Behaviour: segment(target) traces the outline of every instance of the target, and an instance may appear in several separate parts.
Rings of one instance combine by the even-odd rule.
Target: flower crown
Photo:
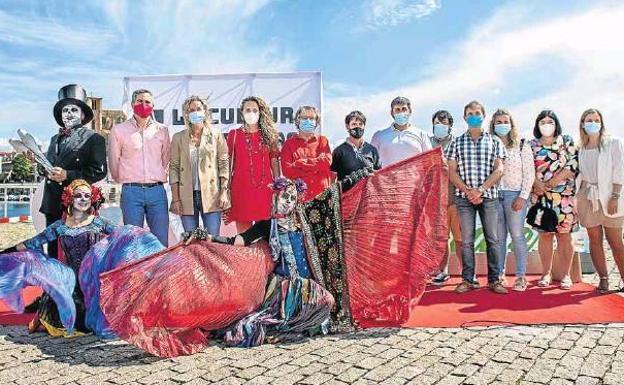
[[[96,211],[105,199],[99,186],[91,185],[86,181],[81,179],[77,179],[64,188],[61,198],[62,205],[65,209],[71,206],[74,198],[73,196],[74,190],[81,186],[85,186],[91,188],[91,205]]]
[[[299,194],[303,194],[307,190],[307,186],[305,182],[300,178],[295,179],[294,181],[281,176],[274,178],[273,183],[269,186],[275,191],[282,191],[286,189],[290,184],[294,184],[298,193]]]

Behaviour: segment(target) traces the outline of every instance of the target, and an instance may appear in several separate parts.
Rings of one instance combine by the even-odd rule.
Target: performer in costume
[[[61,196],[64,188],[77,179],[84,179],[90,184],[101,180],[107,175],[106,147],[104,138],[85,126],[92,120],[94,115],[90,106],[86,103],[87,93],[83,88],[75,84],[70,84],[61,88],[58,93],[58,100],[53,109],[54,118],[60,127],[59,132],[50,138],[50,144],[46,156],[54,167],[51,173],[47,175],[40,212],[46,216],[46,226],[50,226],[62,217]],[[48,245],[48,255],[53,258],[57,258],[57,245],[53,242]]]
[[[4,278],[0,283],[0,297],[16,311],[20,312],[24,309],[21,300],[21,289],[26,286],[41,286],[46,292],[38,303],[37,314],[29,326],[29,331],[34,332],[41,327],[53,336],[70,336],[74,329],[81,334],[94,330],[100,335],[107,335],[106,326],[100,311],[98,303],[99,293],[97,280],[100,272],[126,261],[159,251],[162,247],[155,237],[149,238],[139,237],[139,233],[128,227],[120,229],[111,239],[106,240],[100,248],[94,251],[93,246],[105,236],[114,232],[114,227],[104,219],[97,215],[97,209],[104,200],[100,189],[81,179],[77,179],[64,189],[61,199],[65,212],[64,217],[53,223],[38,235],[2,252],[0,256],[0,275]],[[43,245],[59,242],[66,260],[66,264],[43,254]],[[128,236],[133,240],[142,240],[141,254],[126,252],[125,248],[113,248],[114,238],[128,244]],[[136,243],[130,242],[135,250]]]
[[[208,345],[208,332],[224,339],[229,345],[252,346],[262,344],[268,336],[272,339],[327,332],[334,297],[314,280],[313,265],[319,270],[319,262],[308,261],[306,248],[316,247],[304,241],[300,223],[305,220],[298,198],[305,190],[304,183],[277,178],[272,185],[274,193],[272,219],[258,222],[243,234],[230,238],[212,236],[202,228],[185,234],[186,242],[166,252],[102,275],[102,308],[114,331],[122,338],[156,355],[169,357],[198,352]],[[119,297],[118,292],[124,292],[123,299]],[[268,240],[270,245],[260,239]]]

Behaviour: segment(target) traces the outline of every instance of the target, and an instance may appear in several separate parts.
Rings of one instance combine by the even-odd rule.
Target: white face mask
[[[555,133],[556,126],[552,123],[550,123],[540,124],[539,129],[540,131],[543,136],[550,137]]]
[[[73,128],[81,125],[82,119],[82,111],[80,107],[72,104],[68,104],[62,108],[61,113],[61,117],[65,128]]]
[[[243,115],[245,122],[249,125],[253,125],[259,122],[259,112],[247,112],[243,114]]]

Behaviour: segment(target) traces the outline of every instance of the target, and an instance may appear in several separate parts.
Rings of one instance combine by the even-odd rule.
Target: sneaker
[[[471,283],[473,289],[480,289],[481,286],[480,285],[479,281],[476,279],[474,279]]]
[[[440,272],[433,278],[432,283],[433,285],[440,286],[444,284],[444,282],[445,282],[450,279],[450,275],[444,272]]]
[[[601,277],[600,280],[597,290],[601,293],[605,293],[609,291],[609,284],[608,277]]]
[[[565,290],[569,290],[572,288],[573,284],[571,279],[567,274],[565,277],[561,279],[560,284],[560,289]]]
[[[500,294],[506,294],[509,292],[508,291],[503,285],[500,281],[498,281],[494,282],[488,283],[488,288],[495,293]]]
[[[528,286],[528,285],[527,281],[525,277],[517,277],[515,281],[512,288],[513,291],[519,291],[521,292],[526,290]]]
[[[461,283],[456,286],[454,290],[455,290],[456,293],[461,294],[462,294],[475,289],[474,288],[473,283],[468,281],[462,281]]]

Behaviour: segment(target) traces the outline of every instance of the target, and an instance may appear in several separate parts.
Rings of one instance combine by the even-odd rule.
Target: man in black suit
[[[76,179],[83,179],[91,184],[101,180],[107,175],[106,145],[104,138],[90,129],[84,126],[92,120],[94,115],[90,106],[86,103],[87,97],[86,91],[78,85],[72,84],[60,89],[58,95],[59,99],[53,109],[55,119],[60,127],[58,133],[51,138],[46,157],[54,167],[46,177],[44,193],[40,210],[46,216],[46,227],[62,217],[61,198],[63,188]],[[48,245],[48,255],[53,258],[57,258],[57,244],[51,241]]]

